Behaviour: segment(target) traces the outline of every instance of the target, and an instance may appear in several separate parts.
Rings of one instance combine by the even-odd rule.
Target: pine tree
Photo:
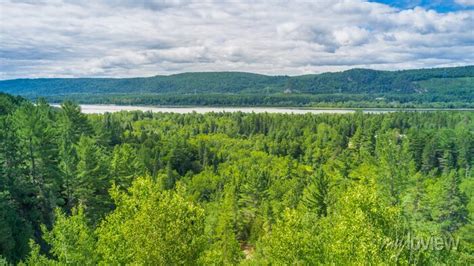
[[[437,146],[435,140],[431,139],[427,141],[423,150],[422,157],[421,171],[424,173],[428,173],[433,171],[437,171],[439,165],[437,164],[439,163],[437,158]]]
[[[396,130],[377,135],[376,150],[376,157],[379,168],[379,176],[378,180],[380,185],[385,189],[385,193],[390,199],[393,205],[397,205],[400,201],[401,194],[404,190],[408,182],[407,178],[415,173],[415,166],[413,161],[412,161],[409,149],[409,143],[406,139],[406,135],[402,135]]]
[[[56,143],[57,133],[54,127],[53,115],[49,106],[45,101],[39,101],[36,106],[30,103],[26,103],[16,110],[14,117],[15,126],[19,139],[20,147],[25,155],[25,163],[28,169],[30,181],[35,190],[36,198],[40,212],[42,217],[37,222],[51,225],[52,219],[52,211],[57,205],[59,197],[60,176],[58,157],[58,147]]]
[[[63,175],[62,194],[66,201],[66,207],[69,211],[73,206],[74,202],[72,182],[76,174],[77,169],[76,169],[78,161],[75,146],[82,135],[87,136],[91,135],[93,133],[92,128],[88,121],[86,116],[82,113],[79,105],[75,104],[70,101],[67,101],[61,104],[61,110],[58,121],[60,134],[59,149],[59,153],[61,161],[60,166]]]
[[[204,264],[214,263],[226,265],[235,265],[243,258],[243,254],[240,248],[239,242],[237,240],[236,228],[237,210],[237,205],[235,197],[236,197],[234,184],[230,183],[225,188],[223,199],[220,208],[217,224],[215,230],[215,238],[214,242],[203,258],[201,259]]]
[[[77,175],[72,181],[74,201],[74,205],[83,204],[86,214],[92,221],[96,221],[109,209],[110,203],[108,199],[108,190],[110,186],[110,182],[108,180],[108,167],[104,155],[104,151],[96,143],[94,139],[88,137],[82,136],[76,146],[78,156]]]
[[[316,213],[318,217],[323,217],[327,216],[328,212],[329,202],[330,201],[329,196],[329,181],[322,170],[323,169],[318,169],[314,175],[311,178],[307,187],[304,191],[303,195],[302,202],[305,208],[310,212]]]
[[[21,216],[21,211],[8,191],[0,191],[0,253],[11,263],[16,263],[26,255],[28,251],[28,241],[33,235],[31,224]]]
[[[453,170],[448,174],[442,176],[440,181],[442,186],[442,191],[439,200],[438,198],[437,206],[439,211],[437,217],[438,222],[441,224],[443,230],[450,233],[454,232],[468,222],[468,212],[466,208],[467,202],[467,198],[465,194],[461,192],[459,187],[460,183],[460,178],[457,172]]]

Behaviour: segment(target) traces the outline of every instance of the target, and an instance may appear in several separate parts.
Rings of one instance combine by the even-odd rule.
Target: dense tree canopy
[[[349,262],[356,264],[435,264],[474,263],[474,180],[473,176],[474,144],[474,113],[458,111],[414,112],[301,115],[228,113],[188,114],[125,112],[101,115],[83,115],[75,103],[65,102],[60,109],[51,107],[43,101],[33,103],[6,95],[0,96],[0,262],[48,265],[133,264],[345,264]]]

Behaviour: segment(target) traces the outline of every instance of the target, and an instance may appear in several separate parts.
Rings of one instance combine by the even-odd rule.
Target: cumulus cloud
[[[474,11],[466,9],[454,12],[442,13],[418,7],[405,10],[378,3],[352,0],[301,2],[271,1],[267,2],[167,0],[163,1],[151,0],[109,0],[87,1],[61,0],[40,0],[36,1],[2,1],[0,5],[0,79],[24,77],[73,77],[96,76],[112,77],[145,76],[191,71],[245,71],[269,74],[300,74],[342,70],[355,67],[382,69],[394,69],[474,64]],[[457,0],[458,4],[469,5],[472,0]]]

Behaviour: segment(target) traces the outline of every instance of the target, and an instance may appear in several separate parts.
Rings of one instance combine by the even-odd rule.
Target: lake
[[[134,111],[145,111],[168,113],[176,113],[183,114],[196,112],[197,113],[222,112],[232,112],[255,113],[270,113],[293,114],[305,114],[309,113],[316,114],[322,114],[326,113],[333,114],[341,114],[354,113],[356,109],[311,109],[283,107],[279,108],[280,107],[174,107],[152,106],[112,105],[90,104],[80,104],[82,112],[88,114],[103,114],[107,112]],[[363,109],[363,113],[383,113],[399,111],[430,111],[443,110],[441,109],[425,109],[421,108],[419,109]],[[59,107],[59,104],[51,104],[52,106]],[[454,109],[445,109],[449,111],[454,111]]]
[[[107,112],[134,111],[145,111],[168,113],[175,113],[184,114],[196,112],[197,113],[224,112],[262,113],[270,113],[293,114],[304,114],[308,113],[317,114],[329,113],[334,114],[343,114],[356,112],[352,109],[312,109],[268,107],[184,107],[142,106],[120,105],[83,104],[80,104],[83,113],[90,114],[103,114]],[[366,112],[389,112],[386,110],[363,110]],[[59,104],[51,104],[52,106],[59,107]]]

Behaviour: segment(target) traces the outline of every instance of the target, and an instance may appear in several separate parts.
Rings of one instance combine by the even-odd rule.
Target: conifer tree
[[[77,173],[76,177],[72,180],[74,203],[74,205],[81,204],[84,206],[86,215],[93,221],[97,221],[99,217],[106,213],[110,207],[110,203],[108,199],[108,191],[111,183],[108,179],[109,174],[104,151],[101,147],[97,145],[95,140],[89,137],[81,136],[76,146],[78,158]]]

